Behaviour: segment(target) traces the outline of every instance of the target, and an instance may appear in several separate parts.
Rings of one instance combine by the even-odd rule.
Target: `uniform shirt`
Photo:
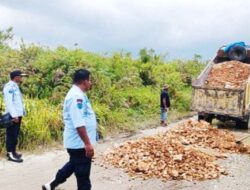
[[[63,118],[65,126],[64,133],[64,147],[68,149],[77,149],[84,148],[85,146],[83,141],[79,135],[77,131],[78,126],[79,127],[85,127],[89,138],[92,145],[96,143],[96,135],[97,131],[96,130],[97,126],[96,117],[91,105],[86,95],[78,86],[74,85],[73,85],[71,89],[69,91],[65,99],[64,103],[63,114]]]
[[[18,117],[24,116],[25,114],[25,110],[22,97],[22,94],[20,90],[18,85],[14,81],[10,81],[6,84],[5,85],[3,91],[5,105],[6,109],[6,113],[10,113],[10,114],[13,118]]]
[[[171,107],[170,106],[170,99],[168,93],[168,92],[163,90],[161,93],[160,100],[160,106],[161,108],[165,108],[163,101],[165,98],[167,108]]]

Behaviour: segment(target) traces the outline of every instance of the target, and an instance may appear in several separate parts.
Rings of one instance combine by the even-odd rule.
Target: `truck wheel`
[[[247,128],[250,129],[250,114],[247,122]]]
[[[237,120],[236,123],[236,128],[241,129],[248,129],[248,122],[243,121],[239,120]]]
[[[198,121],[204,120],[204,116],[200,114],[198,114]]]
[[[198,114],[198,121],[203,120],[209,123],[211,123],[213,118],[212,115],[206,114],[204,115]]]
[[[214,118],[210,115],[209,114],[206,118],[205,116],[205,121],[211,124],[213,119]]]

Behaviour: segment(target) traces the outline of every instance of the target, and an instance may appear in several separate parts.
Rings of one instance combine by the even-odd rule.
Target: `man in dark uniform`
[[[9,161],[18,162],[23,162],[22,158],[22,154],[17,153],[16,148],[21,124],[22,118],[25,114],[25,110],[22,97],[22,94],[19,88],[19,86],[22,82],[22,76],[27,76],[19,70],[15,70],[10,73],[10,78],[11,80],[6,84],[5,85],[3,90],[4,100],[6,109],[6,113],[10,114],[13,120],[13,124],[6,129],[6,141],[7,157]]]
[[[167,120],[169,110],[170,106],[170,100],[168,92],[168,86],[166,85],[164,85],[160,96],[160,100],[161,116],[161,124],[163,127],[167,126],[166,120]]]

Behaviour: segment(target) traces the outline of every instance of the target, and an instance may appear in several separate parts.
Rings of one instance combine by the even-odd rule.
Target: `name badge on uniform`
[[[11,89],[9,91],[10,94],[14,93],[14,91],[15,90]]]
[[[83,100],[81,99],[77,99],[77,107],[80,109],[82,109],[83,105],[82,102],[83,104]]]

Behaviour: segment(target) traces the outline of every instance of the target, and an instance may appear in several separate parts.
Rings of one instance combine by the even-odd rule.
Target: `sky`
[[[208,59],[214,56],[218,48],[229,43],[240,41],[244,41],[250,45],[250,0],[87,0],[0,0],[0,30],[13,26],[15,36],[14,41],[19,42],[21,38],[28,43],[35,43],[54,48],[60,45],[73,49],[76,42],[78,47],[88,51],[109,54],[122,50],[130,52],[136,57],[142,48],[154,49],[158,55],[168,53],[168,59],[180,58],[185,59],[193,58],[194,54],[200,54],[204,59]]]

